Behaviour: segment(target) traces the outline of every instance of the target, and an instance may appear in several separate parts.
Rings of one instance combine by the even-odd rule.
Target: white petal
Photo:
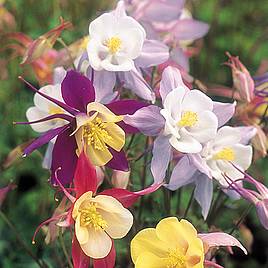
[[[200,142],[203,143],[208,141],[214,138],[216,134],[218,125],[218,120],[215,114],[209,111],[205,111],[198,114],[198,122],[194,126],[189,128],[189,133],[196,139]]]
[[[240,131],[237,129],[232,127],[226,126],[224,126],[218,130],[218,132],[215,138],[214,145],[215,149],[218,148],[222,148],[227,146],[231,146],[235,144],[239,143],[239,142],[241,138]]]
[[[75,222],[75,233],[78,241],[80,245],[87,243],[89,238],[88,228],[86,227],[82,227],[80,223],[81,217],[80,219],[81,215],[80,213],[79,213],[77,218]]]
[[[232,146],[233,151],[234,149],[235,158],[234,163],[244,170],[247,170],[251,164],[252,160],[252,156],[253,152],[252,151],[252,147],[249,145],[235,144],[237,145]]]
[[[105,195],[98,195],[94,198],[94,202],[96,202],[98,208],[111,213],[121,213],[125,209],[121,203],[118,200],[111,196]]]
[[[190,90],[185,96],[182,103],[182,110],[185,111],[201,112],[207,110],[212,111],[213,107],[213,101],[205,94],[198,90]]]
[[[105,229],[105,230],[109,235],[111,237],[114,239],[119,239],[124,237],[129,231],[133,224],[133,217],[130,211],[125,208],[122,208],[120,212],[115,213],[102,210],[98,210],[98,211],[101,215],[108,225]]]
[[[95,259],[103,258],[107,256],[111,250],[112,244],[111,238],[102,230],[98,231],[95,231],[94,228],[88,228],[89,232],[89,236],[88,240],[86,244],[82,244],[81,247],[84,252],[86,255]]]
[[[106,70],[109,71],[114,71],[116,72],[121,71],[129,71],[133,69],[135,67],[134,64],[133,60],[126,57],[121,57],[114,55],[107,57],[106,59],[101,62],[101,67]]]

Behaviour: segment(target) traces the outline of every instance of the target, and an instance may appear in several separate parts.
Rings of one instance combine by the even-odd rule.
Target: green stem
[[[236,224],[235,225],[229,233],[231,236],[235,230],[239,228],[240,225],[244,220],[251,210],[253,206],[253,204],[249,204],[249,206],[248,207],[240,217]]]
[[[37,263],[39,267],[44,268],[48,268],[47,264],[43,261],[41,262],[31,251],[20,236],[20,235],[16,228],[15,227],[3,212],[0,209],[0,216],[3,220],[5,222],[15,235],[17,240],[22,247],[31,258]]]
[[[193,202],[194,197],[194,193],[195,189],[193,189],[188,203],[187,207],[183,216],[183,218],[186,218],[190,208]]]
[[[66,50],[72,64],[73,69],[75,70],[76,68],[74,64],[74,60],[68,47],[65,42],[64,42],[62,38],[58,37],[60,38],[57,38],[57,40]]]
[[[63,237],[62,228],[60,228],[59,233],[59,238],[60,244],[62,248],[65,258],[67,259],[68,265],[70,268],[74,268],[73,267],[71,260],[67,251],[65,243]]]
[[[181,199],[181,189],[180,187],[177,191],[177,200],[176,211],[176,215],[180,215],[180,211]]]

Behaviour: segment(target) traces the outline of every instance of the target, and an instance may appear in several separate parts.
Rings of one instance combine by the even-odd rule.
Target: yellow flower
[[[75,131],[75,136],[78,147],[79,154],[84,149],[86,154],[91,161],[93,165],[98,166],[102,166],[109,162],[113,157],[111,153],[108,148],[110,147],[119,152],[123,147],[125,143],[125,132],[115,123],[122,121],[123,117],[114,114],[106,107],[99,103],[93,102],[88,104],[87,109],[87,115],[78,115],[76,118],[77,127]]]
[[[155,228],[148,228],[141,231],[135,236],[131,242],[131,256],[136,268],[203,268],[204,256],[204,252],[202,240],[197,237],[197,231],[188,221],[184,220],[179,221],[176,217],[169,217],[160,221]]]
[[[85,193],[80,197],[76,201],[72,212],[72,216],[75,221],[75,233],[82,250],[86,255],[95,259],[106,257],[110,252],[112,245],[112,239],[119,239],[125,236],[130,229],[133,223],[133,216],[127,209],[123,207],[121,203],[113,197],[104,195],[100,195],[93,197],[91,191]]]

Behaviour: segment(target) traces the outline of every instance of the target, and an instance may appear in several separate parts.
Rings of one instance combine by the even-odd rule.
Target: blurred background
[[[41,167],[44,150],[37,151],[25,159],[20,159],[11,164],[7,158],[10,152],[18,145],[28,141],[38,135],[28,126],[13,126],[12,121],[26,121],[25,113],[28,107],[32,105],[33,94],[16,78],[23,73],[27,80],[37,85],[31,70],[20,66],[21,58],[13,57],[11,51],[4,48],[5,39],[3,34],[10,32],[22,32],[34,39],[59,24],[59,17],[72,22],[74,29],[62,32],[62,40],[68,45],[87,34],[89,22],[104,11],[108,10],[114,6],[115,1],[105,0],[38,0],[0,0],[0,150],[0,188],[12,181],[18,185],[16,189],[10,192],[1,208],[0,231],[0,267],[9,268],[38,267],[30,254],[45,261],[48,267],[66,267],[66,259],[63,254],[60,243],[56,241],[48,246],[44,242],[44,233],[40,232],[35,245],[31,245],[31,238],[35,229],[39,223],[50,217],[55,208],[54,193],[47,182],[50,174]],[[192,13],[193,17],[210,24],[210,31],[204,39],[196,41],[201,50],[199,55],[190,60],[190,74],[206,84],[223,84],[227,86],[232,86],[232,79],[230,69],[222,64],[227,60],[225,53],[227,51],[234,55],[238,55],[253,75],[257,72],[260,67],[268,70],[268,0],[187,0],[187,7]],[[223,250],[217,256],[219,262],[229,268],[249,267],[251,268],[268,267],[268,233],[261,226],[253,209],[244,224],[234,233],[246,246],[250,253],[245,258],[240,251],[235,250],[233,256],[229,256]],[[212,223],[223,230],[230,228],[248,206],[244,200],[234,203],[227,201],[218,216]],[[153,226],[164,215],[159,212],[161,205],[157,200],[159,193],[154,193],[150,199],[143,212],[140,216],[144,226]],[[128,245],[133,233],[122,242],[117,244],[117,267],[132,267],[129,259]],[[263,181],[268,178],[267,159],[260,159],[252,168],[251,173]],[[205,231],[209,227],[198,219],[200,214],[189,213],[189,217],[201,230]],[[182,195],[182,203],[186,204],[190,196],[187,187]],[[68,251],[70,248],[70,238],[68,234],[63,236]],[[137,142],[136,147],[137,152],[144,148],[142,143]],[[138,176],[142,166],[138,166],[132,176]],[[13,226],[9,226],[3,217],[7,217]],[[14,158],[19,153],[15,149]],[[151,179],[148,175],[148,185]]]

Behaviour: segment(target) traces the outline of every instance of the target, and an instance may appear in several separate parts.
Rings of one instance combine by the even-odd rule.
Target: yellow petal
[[[123,118],[122,116],[118,116],[113,113],[105,106],[99,103],[95,102],[92,102],[87,105],[87,112],[88,114],[93,111],[95,111],[99,113],[98,117],[99,116],[104,122],[118,122],[123,120]]]
[[[131,244],[131,256],[134,263],[136,263],[138,258],[141,254],[145,252],[149,252],[159,257],[160,258],[164,258],[168,256],[168,244],[167,244],[162,241],[157,237],[156,230],[153,228],[147,228],[143,230],[142,230],[132,239]]]
[[[106,129],[108,133],[111,137],[111,139],[107,139],[106,144],[113,148],[115,150],[119,152],[123,147],[125,143],[125,132],[117,125],[113,123],[107,123],[107,125]]]
[[[197,237],[197,232],[193,225],[188,221],[183,219],[180,222],[180,224],[185,233],[188,238],[189,236],[189,240],[193,239]]]
[[[197,238],[192,239],[190,242],[189,247],[187,251],[186,255],[188,262],[193,263],[195,262],[193,261],[197,261],[197,260],[198,255],[200,257],[200,261],[196,264],[189,267],[195,267],[193,268],[199,267],[203,267],[198,265],[203,264],[204,258],[204,252],[203,243],[201,239],[197,237]],[[199,266],[196,266],[197,265]]]
[[[88,157],[91,161],[92,164],[96,166],[102,166],[109,162],[113,157],[109,150],[104,145],[103,150],[94,149],[96,148],[90,144],[85,147],[86,149],[86,153]]]
[[[121,209],[125,209],[121,203],[115,198],[111,196],[105,195],[98,195],[93,199],[96,204],[97,208],[109,212],[115,213],[119,213],[123,210]]]
[[[81,214],[79,213],[75,223],[75,233],[78,241],[80,245],[84,244],[88,242],[89,236],[88,230],[87,228],[80,225],[80,218]]]
[[[87,191],[89,192],[86,192],[78,198],[74,204],[73,210],[72,212],[72,216],[75,220],[76,219],[79,213],[78,212],[78,211],[80,207],[84,201],[88,201],[90,202],[92,198],[92,191]]]
[[[157,236],[158,236],[160,240],[161,240],[169,245],[170,249],[175,249],[180,250],[182,255],[184,255],[189,245],[187,239],[187,234],[185,234],[183,229],[181,227],[180,223],[176,217],[170,217],[163,219],[157,224],[156,229]]]
[[[102,217],[107,223],[107,228],[106,226],[105,230],[109,235],[111,238],[115,239],[119,239],[124,237],[129,231],[133,224],[133,217],[130,211],[123,207],[120,212],[113,213],[112,211],[110,212],[105,211],[100,209],[98,209],[98,211]]]
[[[81,247],[83,251],[86,255],[95,259],[103,258],[107,256],[111,250],[112,244],[111,238],[102,230],[95,231],[95,229],[93,228],[88,228],[89,236],[88,240],[86,244],[82,244]]]
[[[165,260],[155,255],[150,252],[143,252],[137,259],[136,263],[135,264],[135,268],[163,268],[167,267],[166,264]]]

